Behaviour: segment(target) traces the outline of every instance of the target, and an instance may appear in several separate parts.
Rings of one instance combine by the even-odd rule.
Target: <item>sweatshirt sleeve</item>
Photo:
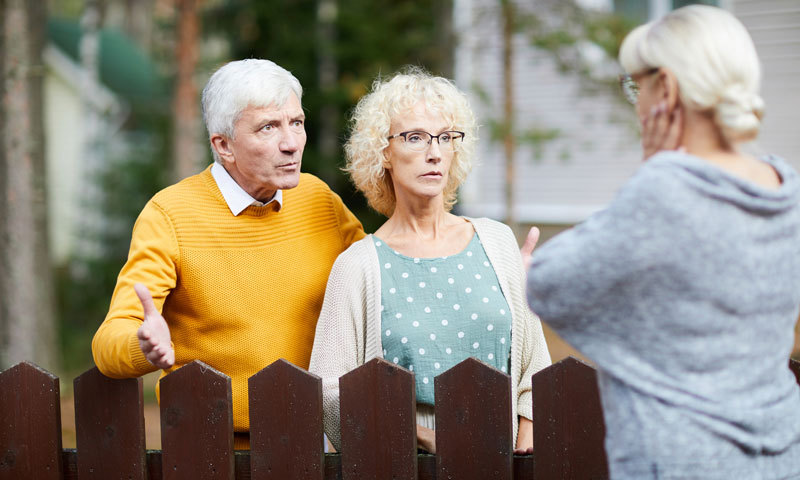
[[[339,451],[341,446],[339,396],[339,378],[363,364],[365,360],[365,337],[368,302],[364,267],[364,256],[356,244],[339,256],[334,264],[329,277],[322,307],[316,330],[310,362],[309,371],[322,378],[323,409],[324,429],[334,447]]]
[[[141,283],[149,288],[156,307],[160,313],[167,296],[175,286],[177,281],[178,247],[173,227],[166,214],[152,199],[144,208],[134,225],[128,258],[118,277],[107,316],[95,334],[92,343],[92,351],[95,363],[104,375],[114,378],[136,377],[157,370],[144,356],[139,346],[137,332],[143,321],[143,308],[133,288],[134,283]]]
[[[681,228],[683,214],[671,199],[675,189],[672,181],[660,173],[659,168],[643,168],[626,184],[606,209],[593,215],[586,221],[548,241],[534,252],[527,278],[527,298],[530,308],[561,335],[566,330],[584,330],[591,327],[592,308],[603,299],[613,298],[617,289],[628,290],[630,282],[642,281],[643,276],[658,277],[664,260],[662,252],[669,251],[670,238],[675,230]]]

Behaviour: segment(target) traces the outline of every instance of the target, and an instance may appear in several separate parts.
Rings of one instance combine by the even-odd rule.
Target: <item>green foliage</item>
[[[453,10],[450,1],[423,0],[412,2],[399,2],[388,0],[351,0],[347,2],[337,1],[338,9],[332,28],[333,43],[325,40],[317,18],[318,0],[300,0],[289,2],[281,0],[262,0],[257,2],[241,0],[228,0],[207,11],[203,21],[208,32],[223,34],[231,43],[231,59],[250,58],[267,58],[290,70],[300,81],[304,88],[303,106],[307,113],[306,125],[308,140],[303,159],[303,170],[321,177],[336,191],[369,231],[374,231],[385,219],[368,208],[362,195],[354,190],[347,178],[340,170],[344,163],[342,145],[347,137],[347,122],[343,121],[379,75],[389,75],[409,64],[421,66],[435,74],[450,75],[446,70],[452,54],[446,31]],[[323,108],[333,109],[340,120],[336,126],[337,145],[335,152],[323,152],[319,141]],[[334,85],[324,90],[319,85],[318,75],[320,58],[323,53],[331,55],[337,70]]]
[[[166,185],[167,180],[169,119],[165,112],[150,111],[136,113],[129,121],[128,130],[119,134],[122,147],[117,149],[107,148],[106,163],[94,178],[87,180],[97,184],[101,191],[99,203],[84,206],[89,215],[96,215],[104,219],[95,229],[86,228],[80,235],[96,242],[99,249],[90,255],[73,255],[65,265],[58,266],[56,270],[57,308],[59,315],[61,346],[64,360],[62,366],[65,372],[80,372],[92,365],[90,344],[94,333],[106,315],[117,276],[127,257],[133,224],[143,206],[155,193]]]

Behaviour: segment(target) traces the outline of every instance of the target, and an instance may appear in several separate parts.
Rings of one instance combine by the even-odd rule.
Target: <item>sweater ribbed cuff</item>
[[[128,347],[133,368],[142,375],[152,372],[158,369],[148,361],[145,356],[140,347],[138,338],[136,333],[133,333],[129,339],[128,343]]]

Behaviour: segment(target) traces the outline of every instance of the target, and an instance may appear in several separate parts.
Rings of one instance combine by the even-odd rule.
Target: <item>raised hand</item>
[[[650,112],[641,118],[642,134],[643,160],[647,160],[651,156],[656,153],[663,150],[679,150],[683,131],[683,119],[682,108],[680,104],[676,104],[673,110],[669,112],[665,102],[661,102],[651,108]]]
[[[151,294],[143,284],[137,283],[134,288],[144,310],[144,320],[137,332],[140,347],[147,360],[153,365],[159,368],[164,369],[171,367],[175,361],[175,356],[171,341],[169,329],[165,320],[155,307]]]
[[[530,230],[520,251],[523,261],[524,269],[526,274],[530,266],[532,254],[535,247],[539,239],[540,233],[539,229],[536,227],[532,227]]]

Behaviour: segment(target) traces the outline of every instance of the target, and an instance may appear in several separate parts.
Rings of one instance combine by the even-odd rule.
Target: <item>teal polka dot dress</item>
[[[512,318],[508,305],[501,291],[498,279],[476,234],[463,252],[447,257],[423,258],[410,258],[395,251],[373,235],[380,263],[381,275],[381,317],[382,341],[384,358],[415,373],[417,403],[434,405],[434,377],[469,357],[474,357],[506,373],[509,369]]]

